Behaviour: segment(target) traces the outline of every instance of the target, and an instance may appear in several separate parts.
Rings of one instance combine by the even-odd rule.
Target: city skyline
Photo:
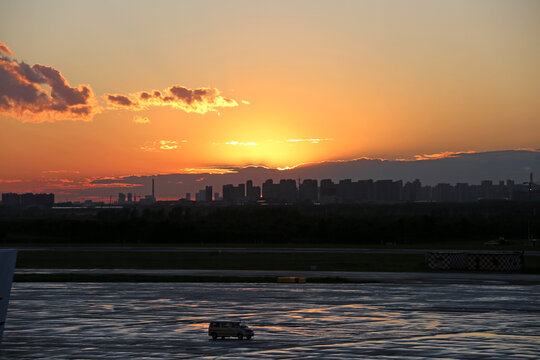
[[[411,161],[452,157],[461,154],[523,149],[535,151],[540,147],[540,107],[537,102],[540,93],[540,6],[537,1],[437,2],[418,0],[407,2],[345,1],[338,2],[312,1],[254,3],[246,1],[192,3],[173,1],[146,2],[62,1],[39,3],[28,1],[4,1],[0,7],[0,118],[0,191],[55,191],[76,199],[92,187],[96,192],[110,187],[106,180],[122,179],[167,174],[226,174],[251,165],[275,169],[291,169],[300,165],[350,161],[361,158]]]
[[[484,180],[498,182],[502,180],[513,179],[519,184],[528,181],[530,173],[540,174],[540,150],[528,150],[476,153],[462,153],[430,158],[422,158],[412,161],[373,159],[362,158],[350,161],[326,162],[303,165],[289,169],[279,170],[261,166],[233,167],[223,168],[218,171],[214,169],[192,169],[187,173],[165,174],[157,174],[146,176],[108,177],[88,179],[69,178],[78,174],[61,173],[47,174],[61,179],[61,183],[33,182],[0,182],[0,192],[13,192],[17,193],[34,192],[54,192],[61,201],[77,201],[89,199],[108,202],[111,196],[116,197],[117,193],[131,193],[139,198],[149,196],[148,202],[153,197],[151,186],[152,180],[156,181],[157,188],[155,200],[174,200],[188,192],[195,198],[198,191],[211,185],[220,190],[223,185],[243,183],[250,179],[256,184],[261,184],[268,179],[278,181],[285,178],[296,179],[332,179],[338,182],[340,179],[367,180],[401,179],[405,182],[418,179],[425,184],[434,186],[438,183],[479,183]]]
[[[433,186],[424,184],[418,179],[405,182],[400,179],[385,179],[381,180],[365,179],[354,181],[350,179],[341,179],[335,182],[331,179],[280,179],[274,183],[273,179],[267,179],[258,186],[250,179],[238,184],[223,184],[221,193],[213,192],[214,186],[208,185],[196,192],[193,200],[190,192],[172,201],[182,205],[187,202],[223,204],[227,205],[266,204],[363,204],[370,203],[389,204],[419,202],[463,203],[489,200],[540,201],[540,189],[534,181],[533,173],[529,173],[529,182],[517,182],[513,179],[502,180],[497,183],[490,180],[483,180],[478,184],[471,184],[464,182],[453,184],[446,182],[438,183]],[[61,206],[81,205],[85,207],[119,205],[127,206],[134,205],[154,205],[164,202],[155,196],[155,179],[151,178],[151,195],[145,195],[120,192],[113,203],[113,195],[109,196],[109,202],[86,200],[73,202],[55,202],[55,194],[11,193],[3,193],[0,205],[6,209],[23,209],[35,206],[50,208],[57,204]]]

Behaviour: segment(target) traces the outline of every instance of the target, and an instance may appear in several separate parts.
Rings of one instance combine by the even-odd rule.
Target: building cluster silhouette
[[[387,203],[410,202],[469,202],[500,199],[509,200],[529,200],[532,194],[534,200],[540,199],[538,192],[523,184],[516,184],[513,180],[501,181],[497,183],[486,180],[477,185],[465,183],[458,183],[454,185],[446,183],[440,183],[434,186],[424,185],[418,180],[408,182],[389,180],[362,180],[354,181],[346,179],[335,182],[330,179],[324,179],[319,182],[314,179],[306,179],[298,182],[293,179],[283,179],[276,183],[271,179],[264,181],[262,187],[254,186],[250,179],[244,184],[235,185],[229,184],[223,186],[223,195],[222,200],[216,197],[212,200],[220,200],[229,204],[241,204],[262,201],[269,203],[287,204],[300,203],[340,204],[355,203]],[[211,201],[207,198],[200,201]]]
[[[434,186],[422,184],[418,179],[411,182],[388,180],[362,180],[354,181],[346,179],[335,182],[330,179],[319,180],[311,179],[297,180],[291,179],[283,179],[278,182],[268,179],[259,186],[254,186],[252,180],[237,185],[227,184],[222,186],[222,198],[218,192],[213,193],[213,186],[206,186],[195,194],[194,202],[235,205],[261,203],[266,204],[295,204],[299,203],[328,204],[380,203],[387,204],[406,202],[473,202],[485,200],[508,200],[525,201],[529,200],[540,201],[540,188],[532,182],[532,173],[530,181],[526,183],[516,183],[512,180],[493,182],[487,179],[479,184],[458,183],[454,185],[447,183],[440,183]],[[54,194],[12,193],[3,193],[1,205],[6,208],[23,209],[35,207],[44,209],[53,207],[55,198]],[[113,205],[156,205],[154,179],[152,179],[152,194],[139,198],[131,193],[118,193],[118,198]],[[91,207],[107,205],[103,202],[86,201],[60,204],[60,206],[76,206]],[[191,193],[186,193],[186,197],[179,201],[191,203]],[[113,204],[112,196],[109,205]]]
[[[2,205],[11,208],[18,209],[22,209],[35,207],[40,208],[50,208],[54,205],[55,199],[55,195],[51,193],[48,194],[44,193],[37,194],[29,193],[18,194],[14,193],[2,193]]]

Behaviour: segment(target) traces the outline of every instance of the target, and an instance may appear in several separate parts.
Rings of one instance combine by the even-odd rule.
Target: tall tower
[[[9,249],[1,249],[0,252],[0,344],[2,339],[8,307],[9,300],[17,254],[17,250]]]
[[[155,190],[154,183],[154,179],[152,179],[152,197],[155,201]]]

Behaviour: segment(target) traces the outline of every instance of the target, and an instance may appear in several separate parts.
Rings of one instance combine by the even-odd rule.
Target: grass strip
[[[149,252],[115,252],[99,251],[93,252],[87,251],[49,252],[19,252],[17,263],[17,268],[102,269],[204,269],[227,270],[309,270],[332,271],[428,271],[423,254],[389,254],[293,253],[239,253],[213,252],[209,253]]]
[[[69,251],[55,252],[51,251],[43,252],[37,251],[19,252],[17,262],[17,268],[66,269],[185,269],[200,270],[204,269],[225,270],[278,270],[305,271],[310,270],[329,271],[414,272],[433,272],[428,268],[423,254],[364,254],[342,253],[230,253],[217,251],[208,253],[192,252],[160,252],[78,251]],[[523,269],[519,273],[540,274],[540,256],[525,256]]]
[[[231,283],[276,283],[278,278],[274,276],[262,277],[219,276],[165,276],[143,275],[111,274],[100,275],[94,274],[16,274],[13,281],[16,282],[134,282],[141,283],[150,282],[154,283],[159,282],[208,282]],[[378,281],[370,280],[352,280],[340,277],[328,277],[326,278],[308,278],[305,282],[314,283],[378,283]],[[304,284],[293,283],[293,285],[302,285]]]

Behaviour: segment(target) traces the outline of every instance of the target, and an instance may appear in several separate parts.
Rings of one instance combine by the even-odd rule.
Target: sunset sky
[[[203,169],[256,164],[281,168],[309,162],[365,157],[412,159],[418,155],[465,151],[484,151],[540,147],[540,1],[430,1],[106,1],[1,1],[0,11],[0,191],[51,191],[74,179],[178,173]]]

